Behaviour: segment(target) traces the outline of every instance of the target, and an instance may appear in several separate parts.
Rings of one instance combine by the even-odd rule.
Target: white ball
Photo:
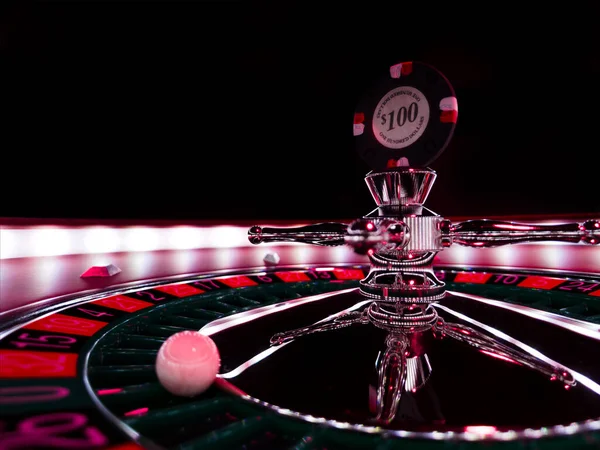
[[[216,345],[213,340],[197,331],[182,331],[168,338],[159,349],[156,362],[156,373],[161,384],[171,393],[178,396],[185,396],[189,397],[197,395],[209,388],[215,379],[220,367],[220,356]]]

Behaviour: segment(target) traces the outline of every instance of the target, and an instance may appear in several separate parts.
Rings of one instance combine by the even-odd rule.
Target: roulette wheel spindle
[[[567,391],[577,384],[573,372],[554,361],[539,357],[522,343],[512,345],[483,325],[478,329],[441,317],[447,292],[445,282],[436,276],[433,262],[437,254],[452,246],[460,246],[482,249],[525,243],[550,242],[595,245],[600,244],[600,221],[595,219],[557,224],[524,223],[481,219],[453,222],[428,209],[424,204],[437,176],[428,166],[445,148],[453,132],[458,115],[458,105],[448,81],[432,67],[418,63],[403,63],[392,67],[383,82],[368,92],[354,116],[354,133],[359,154],[373,167],[364,179],[376,205],[373,211],[350,223],[322,223],[293,228],[251,227],[248,232],[250,243],[293,242],[324,246],[349,245],[356,253],[369,256],[370,272],[360,283],[359,292],[364,301],[356,303],[355,307],[316,322],[276,333],[271,337],[271,345],[278,346],[355,325],[373,325],[372,329],[386,330],[385,347],[376,357],[376,377],[372,384],[371,416],[361,416],[362,424],[410,430],[418,420],[402,411],[420,389],[429,390],[427,380],[432,371],[425,349],[436,339],[457,340],[491,357],[511,362],[541,374],[553,381],[559,380]],[[447,425],[437,426],[433,412],[426,429],[447,432],[453,428]]]

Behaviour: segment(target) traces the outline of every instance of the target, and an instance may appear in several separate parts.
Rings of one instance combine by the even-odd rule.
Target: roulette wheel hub
[[[366,181],[377,205],[374,211],[348,224],[325,223],[297,228],[250,228],[248,237],[253,244],[286,240],[318,245],[346,245],[370,259],[369,273],[359,283],[358,293],[344,295],[351,298],[341,311],[324,318],[317,313],[308,317],[304,325],[271,334],[270,343],[273,349],[296,343],[301,350],[283,349],[302,362],[293,366],[294,374],[277,368],[290,363],[282,356],[277,363],[259,362],[252,370],[271,389],[257,388],[243,376],[230,379],[246,396],[286,414],[309,421],[319,418],[330,426],[365,432],[434,439],[503,440],[561,434],[556,424],[567,422],[580,431],[586,424],[576,416],[584,409],[579,401],[563,393],[569,391],[587,398],[587,407],[595,401],[597,386],[557,361],[579,344],[577,334],[566,335],[551,357],[536,350],[544,338],[553,339],[536,323],[537,313],[526,311],[534,319],[525,326],[531,328],[518,339],[499,330],[506,325],[489,326],[494,322],[492,308],[484,313],[485,320],[472,320],[482,314],[477,303],[465,303],[447,288],[433,264],[436,254],[456,245],[482,249],[528,242],[557,241],[595,245],[600,235],[600,222],[596,220],[554,225],[529,224],[490,220],[471,220],[453,223],[423,206],[436,175],[432,170],[400,167],[366,175]],[[555,410],[572,411],[574,415],[543,413],[537,401],[528,401],[524,395],[533,384],[538,398],[552,399]],[[285,393],[286,387],[277,381],[277,377],[293,377],[294,389],[313,401],[303,403]],[[503,397],[494,393],[501,385],[518,387]],[[317,406],[327,397],[340,399],[340,405]],[[333,380],[348,376],[354,380],[337,389]],[[473,382],[471,377],[491,379],[494,387],[483,387],[482,381]],[[447,403],[449,396],[470,405],[468,412],[457,403]],[[516,309],[507,320],[523,323]],[[600,369],[584,351],[579,357]],[[338,351],[340,344],[356,350],[352,353]],[[447,401],[444,414],[438,410],[442,397]],[[364,400],[364,386],[369,386],[369,401]],[[517,367],[519,372],[506,371],[506,365]],[[253,328],[248,328],[243,335],[253,336]],[[374,367],[374,374],[359,366]],[[515,414],[515,407],[523,410],[522,414]],[[499,363],[503,367],[488,368]],[[482,363],[482,356],[491,360]],[[300,306],[296,314],[302,315]]]
[[[477,389],[455,371],[444,369],[444,381],[437,375],[438,365],[431,363],[428,354],[439,355],[442,351],[449,367],[480,368],[482,373],[473,375],[493,378],[495,383],[512,383],[516,385],[535,385],[539,395],[553,399],[557,408],[576,410],[580,407],[547,383],[558,381],[566,392],[577,386],[581,395],[596,396],[577,383],[574,372],[526,344],[539,340],[529,335],[520,341],[482,322],[470,320],[477,307],[463,304],[465,315],[452,309],[455,299],[447,292],[445,282],[437,277],[433,262],[437,254],[452,246],[460,246],[483,249],[521,243],[550,241],[596,245],[600,243],[600,220],[555,224],[533,224],[491,220],[470,220],[454,223],[423,206],[438,175],[434,170],[413,163],[428,163],[444,149],[423,145],[418,133],[413,143],[389,146],[378,120],[386,103],[394,104],[393,114],[399,115],[407,105],[399,97],[410,91],[402,87],[391,90],[388,82],[380,91],[386,93],[371,116],[362,112],[355,114],[354,134],[359,137],[359,153],[375,168],[364,179],[376,205],[374,210],[349,224],[324,223],[296,228],[270,228],[255,226],[248,231],[250,243],[256,244],[287,241],[326,246],[348,245],[358,254],[369,255],[370,271],[360,282],[354,305],[328,317],[311,316],[312,320],[300,327],[274,333],[270,340],[272,348],[290,344],[304,346],[302,353],[322,353],[336,362],[312,364],[308,356],[301,361],[310,368],[295,366],[310,382],[293,375],[298,390],[318,404],[321,397],[342,398],[332,385],[332,378],[345,376],[338,365],[360,374],[355,384],[346,383],[343,388],[361,391],[361,386],[370,385],[369,410],[356,406],[358,401],[344,400],[346,414],[340,412],[344,407],[312,407],[284,393],[285,387],[255,389],[244,377],[233,382],[250,396],[264,399],[263,404],[278,405],[277,410],[296,411],[290,414],[311,421],[315,416],[335,427],[346,427],[373,433],[388,433],[393,430],[394,435],[450,439],[460,437],[470,440],[485,439],[492,435],[501,440],[509,440],[517,436],[536,435],[535,428],[547,429],[564,420],[579,426],[584,422],[574,416],[543,414],[536,405],[509,394],[504,399],[490,394],[491,390]],[[454,128],[458,109],[455,97],[445,97],[440,101],[441,115],[438,119],[431,108],[431,116],[423,121],[424,126],[437,120],[451,125],[434,130],[434,136],[442,135],[445,146]],[[454,399],[481,409],[480,414],[465,411],[455,403],[443,414],[437,409],[441,397],[448,398],[450,390],[463,392]],[[522,373],[505,373],[503,368],[489,369],[479,359],[483,356],[519,367]],[[339,333],[344,333],[344,343],[358,350],[352,355],[339,356],[331,341],[340,345]],[[271,386],[278,382],[268,375],[273,366],[261,363],[253,371]],[[422,82],[418,97],[428,97],[430,79]],[[373,134],[366,145],[363,137],[369,134],[368,120],[373,120]],[[358,365],[373,366],[375,360],[375,374],[366,374]],[[515,407],[526,409],[529,415],[516,419]],[[472,424],[479,417],[488,425],[478,428]],[[478,403],[477,396],[485,397],[490,410]],[[402,71],[395,66],[392,78],[401,78]],[[321,372],[321,379],[307,375],[308,371]],[[353,358],[354,365],[348,364],[343,358]],[[401,133],[390,124],[390,133]],[[411,65],[406,73],[410,75],[415,66]],[[405,145],[410,159],[403,156]],[[372,361],[362,356],[370,352]]]
[[[375,210],[349,224],[337,223],[325,223],[296,228],[277,229],[254,226],[248,232],[250,242],[254,244],[286,241],[329,246],[348,245],[358,253],[368,255],[371,263],[370,274],[361,281],[361,295],[380,302],[400,303],[409,305],[428,304],[443,298],[445,294],[444,283],[435,276],[432,263],[437,253],[453,245],[480,248],[488,248],[530,242],[554,241],[595,245],[600,244],[600,220],[588,220],[578,223],[543,225],[480,219],[453,223],[423,206],[437,175],[433,170],[426,168],[414,169],[407,166],[369,173],[365,180],[377,206]]]

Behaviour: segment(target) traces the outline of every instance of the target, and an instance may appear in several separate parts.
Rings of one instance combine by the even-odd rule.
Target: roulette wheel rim
[[[519,433],[499,434],[484,434],[491,429],[481,428],[474,428],[469,432],[462,434],[445,435],[441,433],[417,433],[409,431],[404,432],[379,430],[374,434],[386,440],[392,439],[407,444],[407,438],[412,442],[418,442],[424,439],[429,441],[446,440],[450,438],[454,441],[466,443],[474,440],[478,442],[503,442],[507,440],[519,442],[523,439],[533,439],[541,437],[559,436],[568,436],[575,433],[588,439],[596,439],[595,432],[600,425],[600,421],[593,418],[590,423],[578,426],[576,431],[574,426],[558,426],[554,429],[524,431]],[[127,292],[132,289],[150,289],[175,282],[180,283],[185,283],[195,280],[204,280],[226,276],[239,276],[244,273],[250,275],[254,274],[271,273],[278,271],[295,271],[310,270],[316,268],[296,265],[267,270],[264,267],[260,268],[231,271],[221,271],[217,273],[194,275],[186,275],[145,281],[127,288],[117,287],[95,294],[69,296],[74,305],[86,303],[109,296],[113,296],[119,292]],[[122,420],[112,413],[103,405],[101,396],[95,395],[94,386],[86,376],[85,381],[90,397],[99,409],[112,418],[112,423],[128,432],[128,436],[150,448],[154,445],[152,440],[145,440],[144,434],[138,432],[133,428],[126,428]],[[340,439],[344,441],[344,435],[352,431],[369,437],[369,428],[359,426],[349,427],[340,421],[340,436],[336,437],[329,436],[325,438],[328,442],[336,442]],[[116,322],[113,326],[95,339],[85,355],[85,366],[87,371],[89,359],[101,341],[103,335],[109,335],[118,327],[120,322]],[[442,266],[442,269],[456,272],[475,273],[486,272],[481,268],[474,269],[459,265],[447,266]],[[316,427],[321,430],[337,426],[335,422],[327,422],[323,425],[322,420],[318,419],[308,421],[309,429],[314,432]],[[243,398],[244,402],[252,406],[257,406],[261,409],[268,409],[272,407],[257,399]],[[348,264],[330,264],[330,269],[359,268],[364,269],[364,265]],[[526,272],[530,274],[545,272],[547,276],[558,274],[556,272],[533,270],[517,271],[521,274]],[[564,279],[586,275],[569,273]],[[156,311],[159,307],[155,305],[148,312]],[[275,416],[285,416],[280,409]],[[540,441],[541,442],[552,442],[552,439]],[[247,288],[240,288],[241,292]],[[502,269],[495,268],[497,272]],[[591,275],[597,277],[596,273]]]

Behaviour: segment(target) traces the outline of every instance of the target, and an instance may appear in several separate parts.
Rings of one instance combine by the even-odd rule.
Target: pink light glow
[[[110,395],[119,393],[123,391],[123,389],[119,388],[114,388],[112,389],[103,389],[96,391],[97,395]]]
[[[143,408],[141,408],[127,412],[123,415],[126,416],[131,416],[142,415],[148,412],[149,408],[145,407]]]
[[[503,355],[484,350],[480,350],[480,352],[486,354],[495,358],[509,362],[515,364],[520,365],[520,363],[513,359]]]
[[[522,231],[529,231],[534,229],[534,227],[532,226],[525,225],[505,224],[495,224],[494,226],[495,228],[511,230]]]
[[[486,426],[481,425],[477,426],[465,426],[464,431],[469,433],[473,433],[484,436],[489,436],[493,434],[497,431],[497,428],[493,426]]]
[[[204,248],[228,248],[249,247],[253,245],[247,240],[247,227],[235,226],[183,226],[163,227],[141,226],[111,227],[97,227],[37,226],[36,227],[3,229],[0,238],[0,259],[83,254],[103,254],[121,252],[142,252],[160,250],[174,250]]]

